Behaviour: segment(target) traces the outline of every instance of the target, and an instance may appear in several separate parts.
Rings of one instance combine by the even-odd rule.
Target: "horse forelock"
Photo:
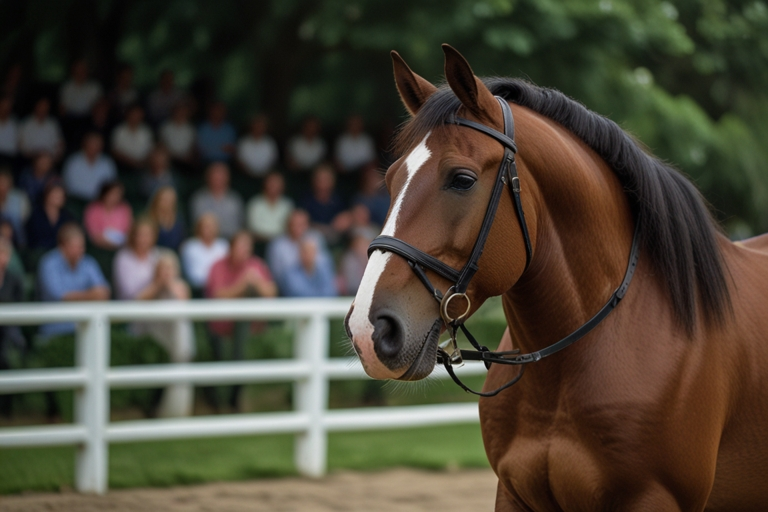
[[[669,294],[675,317],[689,336],[694,333],[697,317],[697,298],[706,323],[723,324],[732,311],[724,261],[717,240],[720,229],[702,196],[692,183],[674,168],[650,154],[632,137],[611,120],[589,110],[580,103],[558,91],[539,87],[520,79],[491,77],[483,80],[492,93],[558,123],[598,154],[613,170],[624,188],[634,215],[640,219],[638,236],[652,267],[658,272]],[[442,85],[424,103],[414,118],[400,129],[394,141],[394,152],[401,154],[413,147],[424,135],[449,122],[462,105],[447,85]]]

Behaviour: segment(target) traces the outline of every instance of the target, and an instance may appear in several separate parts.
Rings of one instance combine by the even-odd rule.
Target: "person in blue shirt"
[[[228,162],[231,160],[236,148],[236,132],[234,128],[226,119],[226,106],[221,102],[216,102],[209,107],[208,120],[204,122],[199,126],[197,136],[197,144],[199,153],[205,163],[216,162]]]
[[[315,238],[305,236],[300,243],[299,262],[289,267],[284,275],[281,288],[284,296],[291,297],[333,297],[338,295],[334,271],[330,259],[318,257],[318,244]]]
[[[39,264],[38,273],[38,287],[41,300],[50,302],[69,301],[101,301],[110,299],[110,288],[96,261],[85,253],[85,237],[81,228],[76,223],[67,223],[58,230],[58,246],[43,256]],[[42,325],[39,331],[42,336],[46,337],[74,332],[75,323],[52,323]]]

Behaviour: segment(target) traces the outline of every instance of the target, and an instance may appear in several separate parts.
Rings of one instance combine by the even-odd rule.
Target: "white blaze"
[[[368,262],[358,291],[354,303],[354,308],[349,319],[350,331],[356,336],[362,336],[364,340],[372,336],[374,328],[368,319],[376,285],[392,255],[392,252],[383,252],[377,250],[372,253]],[[381,235],[394,236],[399,215],[407,191],[412,180],[416,173],[430,157],[431,153],[426,144],[430,133],[427,133],[423,140],[408,156],[405,161],[407,174],[406,180],[396,199],[394,204],[390,211],[388,219],[382,231]]]

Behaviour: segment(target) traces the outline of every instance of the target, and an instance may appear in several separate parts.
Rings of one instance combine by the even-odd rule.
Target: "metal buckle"
[[[471,301],[466,293],[458,293],[454,292],[454,287],[450,287],[444,295],[440,303],[440,314],[446,326],[462,323],[469,315],[471,308]],[[458,297],[465,299],[467,303],[466,310],[462,314],[455,318],[451,318],[448,312],[448,308],[451,301]]]
[[[459,367],[463,365],[463,359],[457,341],[457,328],[449,325],[448,327],[450,335],[450,338],[439,344],[439,349],[443,352],[442,358],[448,357],[447,361],[450,365]]]

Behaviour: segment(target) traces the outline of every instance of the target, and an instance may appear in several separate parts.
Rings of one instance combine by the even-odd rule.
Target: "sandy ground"
[[[20,496],[0,497],[0,511],[93,512],[161,511],[176,512],[198,511],[223,512],[255,511],[290,512],[363,511],[367,512],[392,511],[434,511],[444,512],[489,511],[493,509],[495,497],[496,479],[491,470],[465,470],[449,472],[429,472],[407,469],[398,469],[376,473],[362,473],[342,472],[317,480],[294,478],[211,484],[163,489],[136,489],[112,491],[105,496],[81,495],[75,493],[55,494],[33,494]]]

